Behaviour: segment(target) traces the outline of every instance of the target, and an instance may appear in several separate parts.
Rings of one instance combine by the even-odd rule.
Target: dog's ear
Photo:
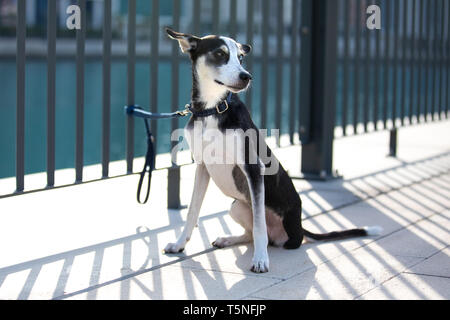
[[[240,44],[240,48],[243,54],[246,55],[250,53],[252,49],[252,47],[250,45],[246,44]]]
[[[165,28],[167,33],[170,38],[178,41],[181,49],[183,53],[186,53],[195,50],[198,46],[198,44],[201,39],[192,35],[177,32],[169,28]]]

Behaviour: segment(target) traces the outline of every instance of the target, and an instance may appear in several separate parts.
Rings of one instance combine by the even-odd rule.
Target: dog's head
[[[202,81],[206,82],[209,88],[225,89],[236,93],[245,90],[249,85],[252,78],[251,74],[242,67],[243,57],[251,51],[250,45],[241,44],[230,38],[210,35],[205,37],[200,38],[192,35],[176,32],[166,27],[166,32],[170,38],[178,41],[182,52],[189,54],[198,76]]]

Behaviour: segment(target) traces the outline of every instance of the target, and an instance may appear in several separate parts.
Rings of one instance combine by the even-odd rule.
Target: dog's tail
[[[304,235],[309,238],[316,240],[337,240],[355,237],[376,236],[380,235],[383,231],[383,228],[379,226],[370,226],[372,227],[367,227],[352,229],[341,231],[336,231],[328,233],[319,234],[313,233],[303,228]]]

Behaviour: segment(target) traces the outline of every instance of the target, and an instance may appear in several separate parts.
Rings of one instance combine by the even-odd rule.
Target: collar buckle
[[[221,104],[216,105],[216,109],[218,114],[221,114],[227,111],[229,107],[227,100],[223,100],[224,105],[225,103],[226,108],[223,110],[221,112],[219,107]]]

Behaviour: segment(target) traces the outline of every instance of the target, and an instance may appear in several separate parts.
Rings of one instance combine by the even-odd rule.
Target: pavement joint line
[[[195,270],[202,271],[207,271],[223,273],[229,274],[242,275],[260,278],[270,279],[282,281],[286,279],[284,277],[280,277],[268,275],[265,273],[258,273],[258,274],[251,272],[253,273],[243,271],[243,272],[230,271],[224,270],[220,270],[213,268],[203,268],[192,266],[181,266],[180,264],[179,268]],[[217,252],[221,252],[220,251],[219,247]],[[175,266],[173,267],[177,267],[179,266]]]
[[[274,299],[265,298],[254,296],[246,296],[240,299],[241,300],[242,300],[246,298],[253,299],[251,298],[258,300],[265,300],[269,301]]]
[[[446,276],[430,274],[419,273],[411,272],[410,272],[405,271],[401,273],[405,274],[416,275],[422,276],[433,277],[439,278],[450,279],[450,276]]]
[[[247,297],[256,295],[259,292],[263,290],[265,290],[277,285],[278,285],[288,280],[293,277],[289,277],[283,280],[278,281],[271,284],[262,288],[257,289],[239,298],[239,300],[243,299]],[[311,268],[307,269],[310,270]]]

